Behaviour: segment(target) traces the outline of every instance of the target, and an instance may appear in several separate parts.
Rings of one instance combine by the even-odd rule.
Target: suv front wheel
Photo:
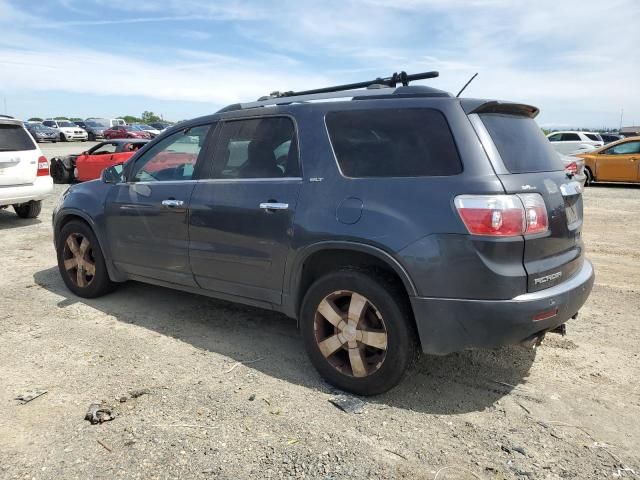
[[[86,298],[94,298],[112,291],[115,285],[109,278],[103,254],[96,237],[90,227],[83,222],[74,220],[68,223],[61,229],[57,246],[57,257],[59,270],[65,284],[76,295]]]
[[[417,354],[416,341],[406,297],[395,284],[376,274],[354,270],[341,270],[325,275],[312,284],[305,296],[301,310],[301,328],[306,350],[314,366],[327,381],[340,389],[362,395],[374,395],[387,391],[399,382]]]

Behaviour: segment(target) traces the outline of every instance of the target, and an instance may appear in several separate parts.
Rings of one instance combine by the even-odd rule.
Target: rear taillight
[[[38,159],[37,176],[48,176],[49,174],[49,165],[48,161],[45,156],[40,156]]]
[[[542,196],[536,193],[519,194],[517,196],[523,203],[525,214],[525,229],[524,233],[528,234],[541,233],[548,231],[548,219],[546,205]]]
[[[572,176],[577,174],[578,170],[578,166],[576,162],[574,161],[570,163],[565,167],[565,173]]]
[[[545,202],[541,195],[534,193],[515,195],[462,195],[456,197],[454,203],[466,227],[471,234],[478,235],[506,237],[545,232],[548,228],[548,220]]]

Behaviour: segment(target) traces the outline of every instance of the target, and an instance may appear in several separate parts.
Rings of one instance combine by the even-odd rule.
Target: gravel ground
[[[277,314],[130,281],[109,296],[93,300],[77,299],[66,290],[56,270],[50,222],[52,206],[64,187],[59,184],[37,220],[20,220],[10,211],[0,211],[0,289],[0,386],[0,479],[183,478],[464,479],[562,479],[639,478],[640,470],[639,308],[640,304],[640,187],[600,186],[586,189],[584,238],[598,275],[593,293],[577,320],[569,321],[567,338],[552,334],[535,352],[514,347],[495,351],[470,351],[443,357],[424,357],[400,386],[386,394],[366,400],[361,414],[341,412],[328,401],[336,394],[319,377],[307,360],[294,322]],[[98,402],[113,408],[115,420],[96,426],[83,419],[90,404]],[[89,143],[44,146],[46,156],[87,149]],[[17,395],[36,388],[48,392],[25,405],[14,399]]]

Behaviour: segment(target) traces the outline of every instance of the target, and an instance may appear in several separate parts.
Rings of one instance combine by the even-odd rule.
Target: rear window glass
[[[35,150],[36,146],[30,136],[25,129],[17,125],[4,125],[0,124],[0,151],[14,151]]]
[[[329,134],[338,163],[343,174],[348,177],[399,177],[444,176],[459,174],[462,170],[462,165],[450,130],[445,118],[441,112],[431,109],[376,109],[329,112],[326,121]]]
[[[506,168],[512,173],[525,173],[562,170],[563,166],[559,157],[535,121],[531,118],[502,114],[481,114],[480,116],[495,144]]]

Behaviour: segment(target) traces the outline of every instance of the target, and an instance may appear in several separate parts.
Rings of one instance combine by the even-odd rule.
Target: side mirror
[[[123,181],[123,167],[122,163],[117,165],[111,166],[104,169],[101,174],[101,182],[109,184],[115,184]]]

